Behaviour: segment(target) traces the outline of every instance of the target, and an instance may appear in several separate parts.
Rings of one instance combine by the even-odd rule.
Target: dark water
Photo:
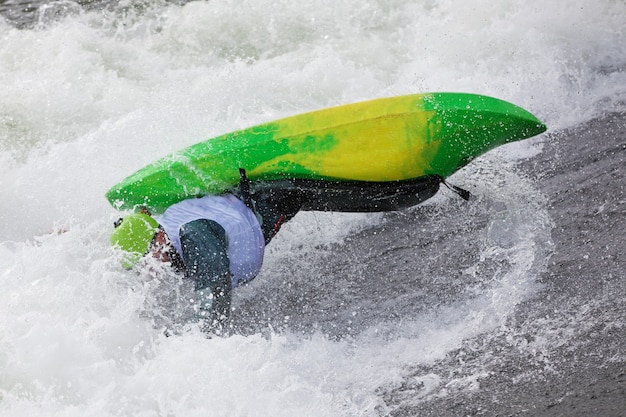
[[[550,214],[555,223],[552,235],[555,246],[547,270],[540,278],[544,286],[535,297],[519,306],[514,314],[500,330],[488,336],[466,341],[466,347],[452,354],[437,366],[450,373],[474,372],[478,366],[485,375],[480,381],[480,390],[416,405],[410,400],[421,388],[410,383],[385,393],[390,402],[400,407],[392,414],[400,416],[419,415],[505,415],[626,416],[626,274],[626,128],[626,114],[620,113],[594,120],[582,126],[553,136],[542,154],[522,164],[524,170],[533,178],[548,197]],[[416,374],[425,371],[416,368]]]
[[[6,19],[17,26],[22,27],[35,23],[37,16],[38,4],[29,1],[17,0],[2,0],[0,3],[0,14]]]
[[[112,1],[102,0],[80,0],[73,2],[46,2],[23,0],[0,0],[0,14],[9,22],[19,28],[26,28],[31,27],[38,23],[42,18],[58,18],[81,9],[84,10],[89,10],[101,8],[113,3]]]
[[[149,5],[159,2],[165,4],[169,3],[174,4],[183,4],[188,3],[188,0],[166,0],[150,1],[142,0],[122,2],[115,0],[76,0],[48,1],[13,0],[0,0],[0,13],[8,22],[17,27],[23,29],[31,28],[40,23],[47,23],[84,12],[95,11],[102,11],[116,13],[123,15],[130,11],[139,12],[149,7]]]
[[[473,362],[484,367],[486,375],[478,392],[415,406],[401,407],[395,415],[584,415],[624,416],[626,411],[626,261],[624,254],[626,245],[626,114],[618,113],[594,120],[580,127],[554,135],[542,154],[523,164],[524,170],[533,177],[548,196],[550,214],[556,224],[553,230],[554,250],[547,271],[540,277],[545,287],[532,299],[522,304],[508,323],[498,332],[480,340],[468,341],[466,351],[460,350],[457,354],[469,358],[461,368],[472,367]],[[403,388],[389,393],[390,402],[402,397]],[[441,366],[454,369],[455,356],[451,355]],[[556,340],[549,349],[535,348],[551,338]],[[495,354],[486,365],[478,357]]]

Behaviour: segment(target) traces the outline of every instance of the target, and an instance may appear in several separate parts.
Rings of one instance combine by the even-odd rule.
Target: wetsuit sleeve
[[[228,255],[228,242],[225,230],[215,221],[201,219],[183,225],[180,230],[180,238],[183,258],[187,275],[195,281],[195,287],[201,312],[208,319],[212,321],[223,322],[229,317],[230,313],[232,283]],[[211,293],[213,297],[212,303],[208,300]]]

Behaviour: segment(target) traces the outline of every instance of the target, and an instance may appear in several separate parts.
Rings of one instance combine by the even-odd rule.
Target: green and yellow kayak
[[[478,156],[500,145],[532,137],[545,131],[547,127],[528,111],[505,101],[480,95],[457,93],[428,93],[372,100],[305,113],[226,134],[189,147],[159,160],[141,169],[110,189],[105,196],[117,209],[132,209],[142,205],[157,213],[184,199],[206,195],[220,194],[239,185],[240,168],[244,168],[251,183],[294,179],[319,184],[325,181],[336,183],[375,183],[380,184],[418,180],[422,178],[446,178]]]

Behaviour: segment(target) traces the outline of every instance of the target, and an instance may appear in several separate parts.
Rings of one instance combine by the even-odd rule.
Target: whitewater
[[[399,409],[464,392],[477,392],[499,354],[483,351],[480,359],[463,357],[469,343],[503,334],[517,309],[542,290],[541,279],[553,252],[554,223],[546,195],[516,165],[540,155],[555,134],[626,108],[626,2],[615,0],[574,0],[566,3],[541,1],[371,0],[140,2],[32,2],[0,1],[0,284],[0,415],[5,416],[356,416],[402,415]],[[475,197],[467,203],[445,188],[428,203],[400,213],[374,214],[299,213],[269,246],[261,276],[234,292],[233,332],[227,337],[208,337],[184,319],[189,288],[175,277],[157,273],[125,271],[108,238],[118,214],[103,197],[111,186],[143,166],[174,151],[224,133],[311,110],[375,98],[433,91],[470,92],[504,99],[529,110],[548,126],[548,134],[493,150],[451,177],[451,182],[469,189]],[[523,337],[513,334],[514,342],[521,346]],[[546,337],[538,328],[531,338]]]

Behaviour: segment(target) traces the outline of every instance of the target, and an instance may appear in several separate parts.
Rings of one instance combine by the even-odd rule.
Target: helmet
[[[147,214],[143,213],[133,213],[115,222],[115,228],[110,238],[111,244],[127,252],[122,259],[122,266],[128,269],[132,268],[148,251],[152,240],[159,227],[159,223]]]

